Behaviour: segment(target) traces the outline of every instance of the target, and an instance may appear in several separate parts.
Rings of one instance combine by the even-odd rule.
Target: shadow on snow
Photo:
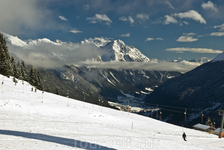
[[[10,135],[15,136],[26,138],[40,140],[55,143],[64,145],[72,147],[80,148],[88,150],[115,150],[117,149],[110,148],[93,143],[91,143],[83,141],[76,140],[67,138],[59,137],[48,135],[36,133],[23,132],[19,131],[18,131],[0,130],[0,134],[6,135]]]

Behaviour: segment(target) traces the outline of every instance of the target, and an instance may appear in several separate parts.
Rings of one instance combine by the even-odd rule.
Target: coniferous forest
[[[17,82],[16,78],[22,80],[29,82],[32,85],[36,88],[39,89],[43,89],[43,86],[40,80],[39,72],[31,66],[26,66],[24,61],[23,60],[19,61],[16,62],[15,58],[12,56],[10,56],[7,45],[6,41],[2,33],[0,33],[0,74],[1,74],[8,77],[12,76],[15,83],[16,84]],[[31,71],[26,71],[29,70]]]

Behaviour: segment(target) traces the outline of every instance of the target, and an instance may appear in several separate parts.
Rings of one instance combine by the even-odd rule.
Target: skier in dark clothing
[[[182,136],[185,142],[186,140],[187,142],[186,138],[186,135],[184,131],[182,135]]]

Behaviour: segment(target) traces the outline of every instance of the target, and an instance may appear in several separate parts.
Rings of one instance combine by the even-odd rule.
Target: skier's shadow
[[[48,135],[36,133],[23,132],[19,131],[1,130],[0,129],[0,134],[5,135],[9,135],[21,137],[26,138],[39,140],[44,141],[60,144],[76,148],[80,148],[88,150],[115,150],[117,149],[110,148],[93,143],[91,143],[83,141],[72,139],[67,138],[59,137]]]

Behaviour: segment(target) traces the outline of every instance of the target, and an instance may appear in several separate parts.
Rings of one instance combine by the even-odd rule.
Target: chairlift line
[[[173,106],[165,105],[150,103],[145,103],[143,104],[147,104],[158,107],[159,109],[162,108],[165,110],[179,113],[184,113],[181,111],[172,110],[168,109],[164,109],[164,107],[170,108],[181,109],[185,110],[186,109],[190,111],[195,111],[199,112],[203,111],[199,109],[186,108]],[[113,100],[117,101],[119,99],[115,98],[105,97],[104,98]],[[204,112],[213,113],[217,113],[217,111],[213,111],[203,110]],[[187,114],[191,114],[193,113],[189,113]]]

